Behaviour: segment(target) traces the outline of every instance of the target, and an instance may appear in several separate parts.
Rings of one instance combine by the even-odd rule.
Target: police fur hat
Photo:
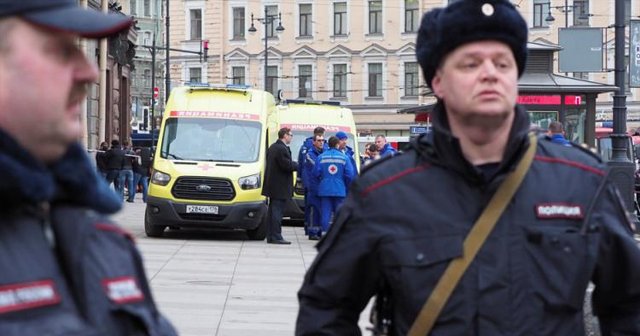
[[[507,44],[512,51],[517,63],[519,77],[523,72],[526,65],[528,29],[525,21],[513,4],[506,0],[460,0],[444,8],[436,8],[428,12],[423,16],[419,30],[416,45],[416,57],[422,69],[425,80],[430,88],[436,71],[446,55],[461,45],[472,42],[486,40],[496,40]]]

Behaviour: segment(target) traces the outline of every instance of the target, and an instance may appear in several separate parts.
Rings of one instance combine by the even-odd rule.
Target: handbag
[[[533,160],[537,145],[537,139],[534,133],[529,133],[530,144],[523,157],[518,164],[516,170],[509,174],[501,184],[489,203],[475,223],[463,243],[463,253],[461,257],[451,261],[417,316],[408,332],[408,336],[421,336],[428,335],[434,325],[436,320],[465,271],[473,260],[489,235],[523,180]]]

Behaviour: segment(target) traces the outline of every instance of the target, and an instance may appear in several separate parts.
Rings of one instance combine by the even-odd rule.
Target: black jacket
[[[125,151],[119,147],[113,147],[105,153],[106,168],[109,170],[121,170],[124,165],[126,156],[125,155]]]
[[[298,166],[296,162],[292,161],[290,148],[279,139],[269,147],[267,151],[267,158],[264,185],[262,191],[262,195],[276,199],[290,199],[293,194],[293,172],[297,170]]]
[[[590,280],[594,282],[593,307],[599,318],[603,336],[640,334],[640,252],[633,238],[621,200],[598,158],[579,148],[562,146],[540,139],[533,164],[522,184],[480,251],[464,275],[438,318],[431,335],[481,335],[485,336],[518,335],[584,335],[582,313],[584,294]],[[319,252],[299,292],[300,307],[296,335],[359,335],[358,318],[370,299],[386,283],[390,289],[393,320],[392,335],[405,335],[449,262],[461,255],[464,238],[507,173],[513,170],[529,144],[527,136],[529,123],[526,111],[516,107],[516,115],[504,159],[494,176],[488,178],[463,158],[458,141],[449,131],[442,105],[435,108],[434,134],[420,136],[405,154],[380,160],[370,165],[352,185],[349,194],[328,234],[318,245]]]

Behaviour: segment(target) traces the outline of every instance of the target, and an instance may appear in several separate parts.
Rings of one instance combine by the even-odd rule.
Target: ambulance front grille
[[[176,198],[182,199],[199,200],[224,201],[229,201],[235,199],[235,190],[231,181],[227,179],[215,178],[193,177],[179,177],[172,188],[172,195]]]

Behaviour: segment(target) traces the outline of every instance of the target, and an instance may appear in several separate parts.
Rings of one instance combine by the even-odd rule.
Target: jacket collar
[[[24,205],[34,205],[44,202],[83,206],[102,213],[114,213],[121,208],[122,202],[117,195],[97,173],[84,149],[78,144],[71,145],[63,157],[57,162],[47,167],[38,161],[10,136],[0,129],[0,184],[0,210],[5,210]]]
[[[464,157],[460,146],[459,139],[452,134],[450,128],[443,101],[438,101],[435,106],[432,112],[432,132],[428,134],[424,134],[416,139],[412,145],[418,152],[420,156],[433,163],[452,169],[460,174],[465,178],[475,183],[482,183],[486,182],[478,169],[469,162]],[[515,169],[515,164],[523,154],[528,144],[528,134],[530,124],[528,114],[525,109],[518,105],[514,109],[515,116],[508,140],[504,156],[497,171],[497,176]]]

